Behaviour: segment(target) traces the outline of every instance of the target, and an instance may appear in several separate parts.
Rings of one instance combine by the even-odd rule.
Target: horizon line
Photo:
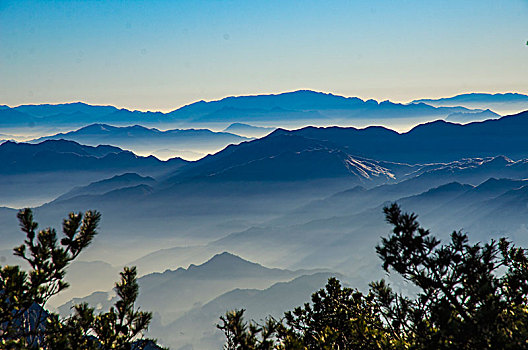
[[[123,105],[103,104],[95,102],[89,102],[81,100],[55,102],[27,103],[19,104],[14,106],[7,104],[0,104],[2,106],[6,106],[12,109],[23,106],[37,106],[48,105],[53,106],[79,103],[91,106],[106,107],[113,107],[122,110],[127,110],[133,112],[146,112],[167,114],[188,106],[198,103],[203,102],[207,103],[216,102],[229,98],[249,97],[268,96],[276,96],[291,93],[301,92],[305,91],[346,98],[357,98],[365,102],[366,101],[373,100],[379,103],[387,101],[393,103],[406,105],[411,104],[415,101],[426,100],[436,100],[453,98],[457,96],[475,94],[500,95],[512,94],[528,96],[528,93],[524,93],[517,91],[488,92],[478,91],[473,91],[463,92],[453,95],[438,97],[425,97],[404,101],[398,101],[389,99],[381,101],[376,99],[357,96],[351,96],[341,95],[334,92],[308,89],[299,89],[295,90],[291,90],[278,92],[262,93],[235,95],[227,95],[220,98],[206,100],[202,99],[187,103],[171,109],[132,109]]]

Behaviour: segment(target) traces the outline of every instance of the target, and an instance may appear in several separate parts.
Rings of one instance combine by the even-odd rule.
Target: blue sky
[[[113,105],[143,110],[170,110],[197,100],[210,100],[232,95],[271,93],[301,89],[308,89],[381,100],[408,101],[416,98],[448,96],[467,91],[528,93],[528,0],[407,1],[403,0],[341,1],[165,1],[159,0],[137,1],[19,1],[0,0],[0,104],[51,103],[74,101]]]

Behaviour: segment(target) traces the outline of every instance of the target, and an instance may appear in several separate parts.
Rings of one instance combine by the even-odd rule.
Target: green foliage
[[[18,214],[21,230],[27,235],[23,244],[14,249],[14,254],[25,260],[31,268],[29,272],[22,271],[19,266],[4,266],[0,271],[0,348],[19,349],[92,349],[96,350],[109,349],[138,350],[150,343],[142,340],[135,341],[148,327],[152,317],[151,313],[135,310],[134,306],[138,293],[137,275],[135,267],[125,268],[121,275],[121,279],[114,287],[119,298],[114,307],[108,312],[95,315],[94,309],[85,304],[75,306],[73,315],[63,320],[56,315],[45,310],[45,304],[53,296],[69,286],[64,280],[66,267],[89,245],[97,233],[100,214],[95,211],[77,214],[71,213],[63,222],[63,238],[58,242],[56,231],[51,227],[37,232],[38,225],[34,221],[31,209],[23,209]]]
[[[269,318],[264,326],[260,326],[254,323],[248,323],[243,320],[243,315],[246,310],[236,310],[231,312],[227,312],[225,316],[220,317],[222,323],[216,326],[226,334],[226,343],[223,349],[230,350],[267,350],[272,349],[275,342],[274,334],[277,330],[278,323],[271,318]]]
[[[96,229],[100,218],[100,213],[89,211],[84,215],[71,213],[63,223],[63,231],[64,237],[58,245],[56,231],[51,227],[37,232],[38,225],[33,219],[32,210],[24,209],[17,214],[21,229],[26,235],[26,239],[23,244],[14,249],[14,254],[25,260],[32,269],[28,272],[23,271],[17,266],[4,266],[0,271],[0,345],[15,347],[32,347],[37,345],[42,338],[44,327],[40,327],[47,315],[43,308],[48,300],[54,295],[67,288],[68,284],[64,281],[65,269],[90,243],[97,233]],[[37,310],[29,310],[35,304],[42,306]]]
[[[392,233],[381,241],[376,250],[383,263],[383,269],[388,272],[394,271],[419,289],[413,297],[395,293],[385,281],[373,282],[367,295],[349,288],[343,288],[335,278],[330,279],[325,288],[312,295],[312,302],[285,313],[284,319],[267,328],[275,332],[266,336],[274,342],[268,349],[478,349],[528,349],[528,258],[525,250],[514,246],[505,239],[493,240],[486,244],[470,244],[467,235],[453,231],[450,241],[443,245],[425,229],[420,226],[414,214],[403,213],[398,205],[394,204],[384,209],[386,219],[393,227]],[[243,312],[233,311],[224,321],[222,328],[227,338],[226,349],[258,349],[244,345],[245,339],[251,339],[251,344],[260,344],[264,339],[258,325],[251,324],[248,329],[243,319]]]
[[[371,350],[397,348],[401,343],[400,335],[392,332],[381,319],[380,308],[372,293],[365,296],[359,291],[349,288],[343,288],[337,279],[331,278],[324,289],[318,291],[312,295],[312,302],[285,313],[284,319],[280,323],[272,318],[268,319],[264,327],[251,323],[247,324],[243,318],[244,310],[228,312],[225,317],[220,318],[223,324],[218,326],[226,336],[225,349],[323,349],[327,350],[340,349],[358,349]]]
[[[396,341],[397,335],[390,332],[385,326],[380,317],[380,311],[373,294],[364,295],[359,291],[348,288],[343,288],[337,279],[330,278],[325,288],[312,295],[312,304],[306,303],[303,307],[299,307],[290,312],[285,312],[286,333],[291,338],[297,338],[304,348],[313,349],[383,349]]]
[[[64,320],[60,320],[56,317],[50,318],[47,328],[47,335],[45,339],[46,346],[52,349],[74,350],[79,349],[128,349],[140,349],[140,345],[134,346],[134,339],[143,331],[147,329],[152,317],[152,313],[134,310],[134,305],[138,292],[135,267],[130,268],[125,267],[121,275],[121,280],[115,286],[115,290],[119,298],[114,305],[108,312],[95,315],[94,310],[85,303],[75,306],[73,315]]]
[[[528,311],[527,307],[528,285],[528,259],[524,249],[515,247],[504,238],[484,244],[470,244],[466,235],[459,232],[453,232],[449,242],[443,245],[426,230],[419,225],[414,214],[402,213],[399,207],[394,204],[384,209],[388,222],[394,226],[393,233],[387,238],[383,238],[381,244],[376,249],[386,271],[392,269],[419,288],[419,292],[413,300],[397,296],[387,287],[376,286],[378,293],[384,297],[387,312],[395,321],[400,321],[401,327],[411,338],[415,348],[458,349],[513,349],[526,348],[528,344]]]

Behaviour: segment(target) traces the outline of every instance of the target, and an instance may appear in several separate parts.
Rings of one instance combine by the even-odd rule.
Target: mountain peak
[[[116,127],[107,124],[101,123],[95,123],[83,127],[77,130],[78,131],[89,131],[93,130],[100,131],[108,131],[109,129],[113,129]]]
[[[503,155],[499,155],[499,156],[494,157],[485,163],[489,166],[498,166],[500,167],[514,163],[514,161],[507,157]]]
[[[209,266],[219,266],[226,267],[232,265],[244,264],[257,267],[256,266],[263,267],[256,263],[251,262],[231,253],[225,251],[215,255],[203,264],[197,266],[192,264],[191,266],[199,267],[203,268]]]

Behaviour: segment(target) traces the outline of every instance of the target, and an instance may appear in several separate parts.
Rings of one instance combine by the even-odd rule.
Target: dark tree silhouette
[[[274,348],[275,340],[274,334],[277,332],[278,323],[270,317],[264,326],[260,326],[254,323],[248,323],[243,320],[243,315],[245,311],[243,309],[226,313],[225,317],[223,316],[220,317],[222,324],[218,324],[216,327],[223,331],[226,336],[226,343],[223,349],[230,350],[269,350]]]
[[[418,224],[416,215],[402,212],[397,204],[384,208],[387,221],[394,226],[391,236],[383,239],[376,249],[386,271],[394,270],[404,278],[419,288],[419,292],[413,300],[394,294],[389,288],[377,285],[375,289],[384,304],[386,312],[390,319],[395,320],[415,347],[443,349],[518,349],[528,347],[528,261],[525,249],[515,247],[504,238],[484,244],[478,243],[470,244],[467,235],[456,231],[452,233],[450,241],[444,245]]]
[[[467,235],[456,231],[452,233],[450,241],[444,245],[419,224],[415,214],[402,212],[397,203],[383,209],[387,222],[393,226],[392,233],[382,241],[375,249],[383,264],[383,269],[388,272],[395,271],[419,290],[414,296],[395,293],[385,281],[373,282],[367,295],[349,288],[343,288],[336,279],[330,279],[326,287],[312,295],[312,302],[285,314],[284,318],[269,329],[275,329],[275,335],[268,335],[268,339],[273,339],[273,349],[479,349],[528,349],[528,258],[525,250],[514,246],[504,238],[484,244],[469,242]],[[224,323],[223,329],[226,335],[237,329],[237,337],[230,337],[230,349],[243,349],[237,341],[251,335],[259,344],[258,333],[236,325],[244,325],[243,314],[235,311],[236,323]]]
[[[96,235],[100,214],[95,211],[87,211],[84,215],[71,213],[62,225],[63,236],[59,243],[56,231],[50,227],[37,232],[38,226],[30,209],[25,209],[17,213],[21,229],[27,235],[24,243],[14,249],[14,254],[25,260],[30,266],[29,272],[21,270],[19,266],[5,266],[0,269],[0,349],[94,349],[101,350],[108,349],[139,350],[148,346],[152,349],[160,349],[153,341],[138,339],[147,328],[151,319],[151,313],[135,310],[134,305],[138,292],[135,267],[125,268],[121,275],[121,281],[116,284],[115,289],[119,298],[114,307],[108,312],[95,315],[93,309],[84,304],[74,306],[74,315],[64,320],[46,310],[45,305],[50,298],[69,286],[64,280],[66,268],[91,242]]]

